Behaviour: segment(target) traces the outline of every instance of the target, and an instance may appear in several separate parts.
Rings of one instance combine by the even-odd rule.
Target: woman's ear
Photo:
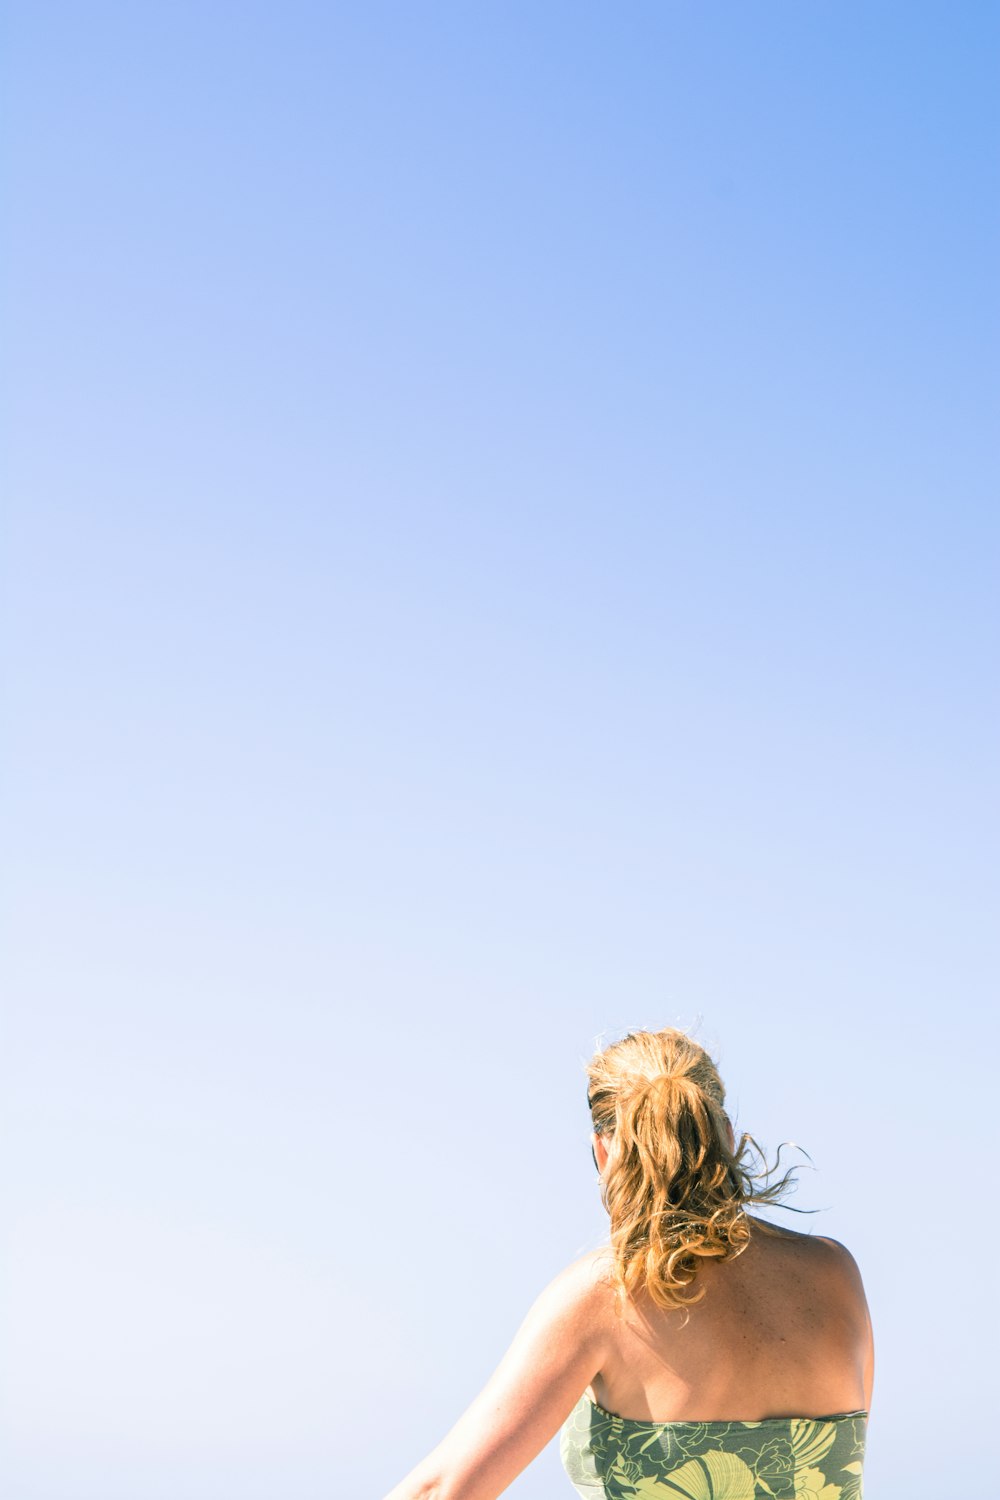
[[[592,1152],[598,1172],[602,1175],[608,1158],[608,1149],[603,1136],[594,1132],[591,1137],[592,1145]]]

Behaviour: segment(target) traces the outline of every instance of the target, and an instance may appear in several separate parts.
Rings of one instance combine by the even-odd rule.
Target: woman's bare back
[[[628,1418],[653,1421],[756,1420],[781,1416],[821,1416],[868,1409],[872,1375],[871,1328],[860,1276],[851,1254],[836,1242],[752,1222],[755,1231],[747,1249],[731,1262],[706,1262],[697,1273],[706,1295],[687,1312],[661,1310],[646,1296],[628,1307],[620,1322],[609,1305],[607,1356],[588,1393],[606,1411]],[[595,1267],[606,1267],[606,1252],[595,1253]]]

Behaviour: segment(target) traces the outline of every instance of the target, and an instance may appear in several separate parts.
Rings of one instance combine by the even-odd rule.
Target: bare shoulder
[[[550,1292],[555,1296],[570,1301],[579,1301],[592,1305],[600,1305],[607,1297],[611,1290],[612,1257],[609,1249],[602,1248],[584,1253],[563,1268],[549,1284],[544,1295]]]
[[[847,1316],[862,1322],[867,1319],[867,1302],[860,1269],[851,1251],[841,1242],[831,1237],[819,1235],[812,1237],[814,1261],[819,1276],[828,1294]]]
[[[613,1309],[613,1295],[611,1274],[612,1260],[608,1249],[598,1249],[584,1254],[565,1266],[541,1292],[536,1305],[550,1313],[585,1322],[596,1331]]]
[[[838,1275],[846,1285],[859,1292],[864,1292],[860,1269],[855,1258],[847,1246],[832,1237],[816,1236],[813,1241],[824,1250],[826,1262],[832,1274]]]
[[[848,1248],[841,1242],[831,1237],[799,1232],[767,1221],[754,1220],[754,1226],[764,1232],[764,1239],[784,1245],[794,1254],[810,1265],[815,1273],[828,1277],[832,1280],[861,1287],[861,1276],[856,1260]]]
[[[867,1303],[861,1273],[855,1258],[847,1246],[833,1237],[815,1234],[794,1234],[796,1260],[810,1283],[818,1289],[822,1288],[824,1296],[830,1299],[830,1305],[839,1307],[850,1318],[864,1321],[867,1317]]]
[[[819,1254],[828,1256],[832,1250],[834,1257],[846,1257],[853,1261],[849,1251],[843,1243],[831,1237],[794,1230],[786,1226],[754,1217],[750,1221],[756,1231],[762,1231],[767,1239],[805,1248],[817,1247]]]

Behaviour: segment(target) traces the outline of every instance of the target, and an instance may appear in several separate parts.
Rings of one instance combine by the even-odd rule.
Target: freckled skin
[[[785,1415],[826,1415],[867,1408],[871,1389],[872,1360],[870,1324],[859,1272],[849,1252],[835,1241],[751,1222],[754,1231],[748,1248],[732,1262],[706,1264],[698,1274],[706,1295],[687,1312],[663,1311],[644,1296],[611,1323],[603,1366],[588,1390],[599,1405],[624,1417],[665,1421],[755,1419]],[[594,1261],[607,1274],[608,1257]]]

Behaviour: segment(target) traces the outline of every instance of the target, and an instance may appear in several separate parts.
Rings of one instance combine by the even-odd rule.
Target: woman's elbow
[[[443,1480],[437,1473],[415,1472],[405,1479],[386,1496],[384,1500],[450,1500],[449,1493]]]

